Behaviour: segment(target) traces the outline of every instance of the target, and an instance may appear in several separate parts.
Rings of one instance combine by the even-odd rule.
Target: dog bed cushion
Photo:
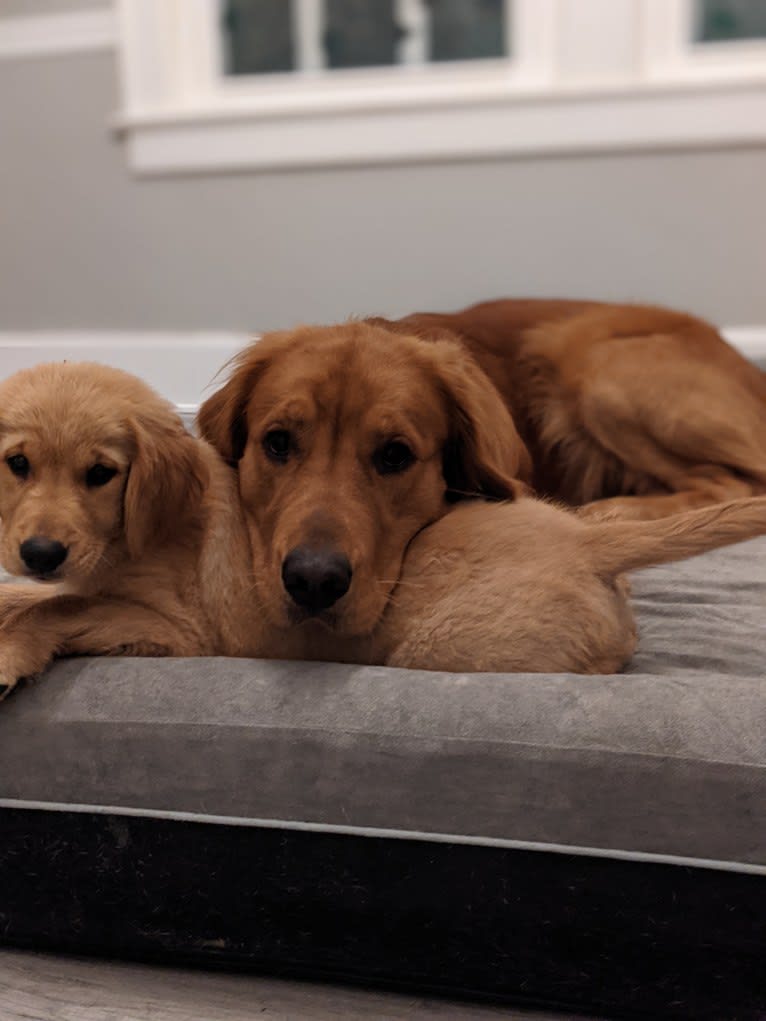
[[[759,1017],[766,1007],[766,705],[764,608],[766,587],[766,538],[632,576],[640,633],[640,649],[627,673],[613,676],[452,674],[279,661],[91,659],[63,661],[0,707],[0,934],[8,944],[188,961],[405,986],[624,1016]]]

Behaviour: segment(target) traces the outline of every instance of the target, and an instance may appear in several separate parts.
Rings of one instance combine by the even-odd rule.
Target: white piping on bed
[[[612,848],[604,848],[437,832],[416,831],[266,818],[219,815],[179,811],[104,805],[68,804],[0,798],[0,809],[12,809],[122,816],[195,823],[285,830],[310,833],[323,833],[384,839],[394,839],[499,848],[511,850],[542,852],[575,856],[708,869],[737,873],[766,876],[766,865]]]

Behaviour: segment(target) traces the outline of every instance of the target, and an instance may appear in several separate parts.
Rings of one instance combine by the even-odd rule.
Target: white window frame
[[[734,83],[762,79],[766,68],[766,40],[741,40],[696,42],[691,38],[694,22],[694,0],[647,0],[646,14],[645,56],[647,74],[650,80],[681,83],[718,82]]]
[[[261,117],[354,111],[424,103],[456,102],[505,97],[516,90],[535,90],[549,81],[553,21],[550,15],[557,0],[509,0],[513,54],[510,58],[412,66],[334,70],[296,71],[258,75],[224,75],[218,16],[221,0],[118,0],[119,19],[123,36],[123,79],[127,119],[176,113],[183,108],[187,115],[246,112]],[[300,30],[308,51],[307,63],[317,65],[322,60],[316,49]],[[316,8],[321,0],[295,0],[301,7]],[[398,0],[402,9],[411,6],[406,0]],[[297,18],[302,28],[306,18]]]
[[[123,106],[116,122],[125,135],[132,165],[138,173],[153,174],[475,158],[502,155],[611,151],[646,147],[744,144],[766,140],[766,48],[758,44],[691,44],[687,32],[692,0],[512,0],[512,58],[408,67],[311,71],[321,60],[313,43],[305,43],[308,71],[254,76],[224,76],[220,32],[216,18],[219,0],[117,0]],[[587,52],[587,78],[578,69],[577,55]]]

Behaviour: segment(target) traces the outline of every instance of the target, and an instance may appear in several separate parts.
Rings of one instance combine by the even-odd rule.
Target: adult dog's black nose
[[[56,570],[66,559],[69,550],[61,543],[43,536],[34,536],[21,543],[19,550],[21,558],[27,567],[36,574],[41,575],[49,574]]]
[[[317,613],[334,605],[349,589],[352,577],[352,569],[347,557],[340,553],[330,550],[301,546],[294,549],[285,557],[282,567],[282,579],[285,588],[295,603],[312,613]]]

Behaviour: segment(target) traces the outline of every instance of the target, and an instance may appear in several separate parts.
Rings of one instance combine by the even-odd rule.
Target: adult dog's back
[[[479,304],[453,314],[415,314],[387,324],[392,330],[434,339],[450,336],[459,339],[503,398],[532,457],[536,490],[575,505],[611,500],[596,512],[614,511],[637,517],[658,517],[699,505],[766,492],[766,376],[729,346],[712,325],[689,315],[657,307],[554,300],[502,300]]]

